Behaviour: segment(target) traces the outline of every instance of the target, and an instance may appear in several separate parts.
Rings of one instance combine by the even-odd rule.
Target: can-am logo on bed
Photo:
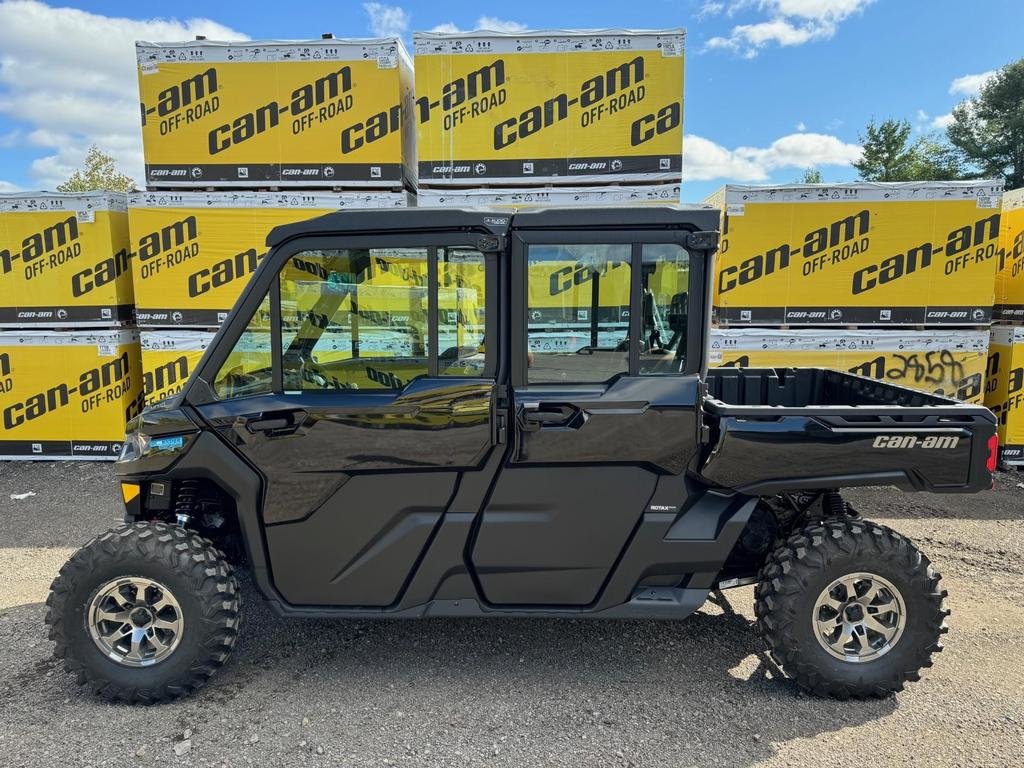
[[[873,440],[872,448],[920,448],[943,449],[953,449],[958,445],[960,437],[954,436],[935,436],[921,437],[910,435],[879,435]]]

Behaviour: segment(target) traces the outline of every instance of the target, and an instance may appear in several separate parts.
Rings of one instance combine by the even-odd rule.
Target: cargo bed
[[[867,485],[891,485],[907,490],[942,492],[980,491],[990,486],[989,469],[995,449],[995,417],[986,408],[840,371],[813,368],[741,369],[722,368],[709,370],[704,410],[710,444],[701,473],[710,480],[752,495],[762,495],[797,488],[822,488]]]

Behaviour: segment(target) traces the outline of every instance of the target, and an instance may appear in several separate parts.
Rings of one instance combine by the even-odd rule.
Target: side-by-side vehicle
[[[916,678],[939,648],[948,611],[939,576],[907,538],[861,518],[839,492],[854,486],[891,486],[906,491],[971,493],[990,488],[997,447],[995,419],[987,409],[843,372],[821,369],[706,369],[709,290],[719,213],[703,206],[517,211],[420,209],[340,212],[273,230],[267,255],[182,392],[148,408],[131,424],[117,469],[126,509],[125,525],[95,538],[70,559],[53,584],[47,621],[63,664],[102,696],[129,701],[157,701],[188,693],[203,684],[227,658],[239,631],[240,599],[234,571],[245,569],[264,600],[285,617],[525,617],[683,619],[717,590],[754,583],[757,625],[778,665],[805,690],[840,697],[881,696]]]

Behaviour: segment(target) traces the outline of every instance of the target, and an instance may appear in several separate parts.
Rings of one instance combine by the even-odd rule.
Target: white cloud
[[[520,32],[528,29],[527,25],[521,23],[516,21],[508,20],[490,16],[481,16],[477,20],[473,30],[483,30],[499,32]],[[467,31],[460,28],[452,22],[445,22],[434,27],[429,31],[440,33],[455,33]]]
[[[188,40],[202,34],[213,40],[248,39],[245,35],[209,19],[133,19],[105,16],[71,8],[55,8],[34,0],[14,0],[0,3],[0,112],[28,129],[27,144],[52,149],[53,153],[33,162],[29,172],[39,186],[51,188],[65,179],[80,164],[89,146],[94,143],[116,158],[121,169],[142,183],[143,169],[134,41],[139,40],[172,41]]]
[[[931,120],[930,125],[931,129],[944,130],[953,122],[953,117],[952,113],[948,113],[937,116]]]
[[[10,182],[0,179],[0,194],[12,193],[20,191],[20,187]]]
[[[378,37],[403,36],[409,28],[409,14],[399,6],[392,6],[377,2],[366,2],[362,5],[369,18],[369,27],[372,33]]]
[[[916,113],[916,120],[920,122],[924,122],[929,120],[929,114],[924,110],[919,108]]]
[[[767,179],[767,174],[764,169],[720,145],[702,137],[690,134],[684,140],[682,171],[684,181],[705,181],[715,179],[726,179],[736,181],[763,181]]]
[[[703,3],[698,13],[698,18],[704,18],[720,14],[725,8],[725,3],[712,0],[708,0]]]
[[[479,29],[502,32],[519,32],[527,29],[527,25],[511,20],[507,20],[489,16],[481,16],[477,21],[477,25]]]
[[[833,136],[813,133],[797,133],[781,137],[766,148],[743,146],[730,150],[702,137],[691,135],[684,140],[683,175],[684,181],[703,181],[716,179],[741,182],[762,182],[768,180],[771,171],[789,167],[804,168],[826,165],[848,166],[860,156],[861,148],[854,144],[848,144]]]
[[[949,89],[949,93],[953,95],[976,96],[987,81],[996,74],[996,70],[991,70],[982,73],[966,75],[955,79],[951,82]]]
[[[803,121],[799,121],[795,126],[797,131],[802,132],[806,131],[806,125]]]
[[[710,38],[705,45],[705,49],[722,49],[732,51],[746,58],[753,58],[764,47],[770,44],[786,47],[802,45],[809,42],[832,38],[836,33],[840,23],[872,4],[876,0],[734,0],[725,11],[730,17],[751,7],[768,16],[767,20],[733,26],[728,36],[718,36]]]

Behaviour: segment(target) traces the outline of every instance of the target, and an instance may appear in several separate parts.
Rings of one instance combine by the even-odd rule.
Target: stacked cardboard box
[[[410,59],[398,37],[376,39],[288,41],[136,43],[147,185],[151,188],[244,187],[350,188],[361,187],[400,189],[415,173],[411,112],[413,84]]]
[[[722,210],[722,236],[714,276],[714,318],[720,328],[714,332],[710,364],[764,366],[824,365],[970,401],[981,401],[984,391],[984,364],[993,304],[992,282],[999,259],[1001,181],[882,183],[861,182],[845,185],[726,186],[704,201]]]
[[[133,298],[125,195],[103,191],[92,193],[50,193],[34,192],[0,195],[0,328],[0,409],[3,421],[0,457],[27,459],[116,459],[127,421],[136,414],[142,401],[138,335],[126,327],[132,322]]]
[[[995,317],[997,324],[991,329],[991,343],[986,386],[985,403],[999,418],[1000,460],[1003,466],[1024,466],[1024,188],[1005,192],[1003,197],[1000,235],[999,264],[995,286]]]
[[[653,31],[607,30],[600,32],[577,31],[418,33],[414,35],[419,202],[425,205],[463,205],[493,196],[501,205],[538,204],[525,198],[533,188],[630,185],[625,194],[634,203],[652,194],[660,201],[677,202],[681,168],[685,33],[680,29]],[[559,204],[593,204],[595,193],[553,192]],[[652,192],[638,191],[634,185],[667,185]],[[612,188],[607,199],[618,204],[620,192]]]
[[[777,187],[727,186],[706,201],[722,209],[722,236],[715,277],[715,317],[722,325],[785,325],[976,326],[992,322],[993,278],[998,261],[1001,182],[972,181],[966,182],[878,183],[861,182],[844,186],[788,185]]]

